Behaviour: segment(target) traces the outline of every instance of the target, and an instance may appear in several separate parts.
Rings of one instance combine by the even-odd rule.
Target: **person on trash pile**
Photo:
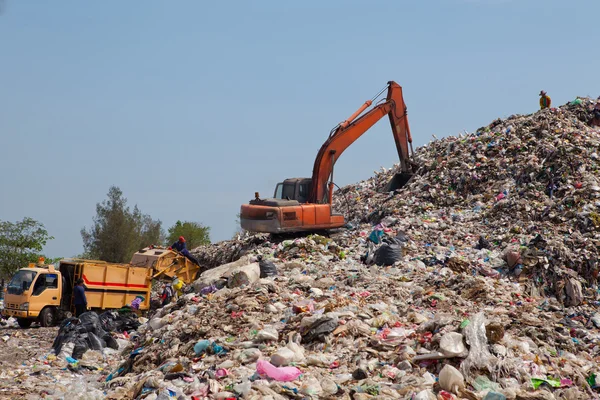
[[[540,101],[539,99],[540,109],[550,108],[551,104],[551,99],[547,94],[546,92],[542,90],[539,95],[540,95]]]
[[[174,290],[177,297],[181,296],[183,293],[183,292],[182,288],[184,284],[184,282],[178,278],[179,277],[174,276],[172,286]]]
[[[76,282],[76,284],[73,291],[74,295],[74,302],[76,314],[77,319],[80,315],[87,311],[87,299],[85,294],[85,290],[84,283],[83,279],[79,278]]]
[[[162,296],[161,294],[162,305],[163,307],[170,303],[174,295],[174,291],[172,285],[171,287],[171,283],[166,283],[163,289]]]
[[[137,296],[136,296],[134,300],[132,300],[131,304],[131,308],[135,310],[139,310],[140,305],[144,302],[144,297],[139,295]]]
[[[180,236],[177,242],[173,243],[169,248],[169,250],[175,250],[183,255],[199,266],[200,265],[198,260],[190,254],[186,247],[186,241],[184,237]]]
[[[600,126],[600,97],[598,97],[597,101],[593,110],[592,109],[593,115],[593,117],[591,123],[592,126]]]

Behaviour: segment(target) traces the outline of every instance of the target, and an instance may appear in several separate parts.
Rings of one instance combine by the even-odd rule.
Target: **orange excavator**
[[[401,86],[391,80],[374,98],[365,102],[355,113],[332,129],[328,138],[319,151],[314,164],[312,178],[291,178],[277,184],[273,198],[261,199],[258,192],[250,202],[241,206],[240,220],[242,229],[252,232],[274,233],[272,234],[308,231],[318,231],[339,228],[345,225],[344,215],[332,212],[332,199],[334,186],[333,177],[334,165],[344,151],[385,115],[389,118],[400,161],[401,172],[395,175],[386,187],[384,191],[393,191],[405,185],[413,175],[415,166],[410,158],[413,153],[411,136]],[[386,99],[365,112],[386,89],[387,93]]]

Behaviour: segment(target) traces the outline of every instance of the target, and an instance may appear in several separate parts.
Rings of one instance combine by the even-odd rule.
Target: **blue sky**
[[[556,105],[587,95],[600,96],[600,82],[595,71],[600,56],[596,49],[598,1],[517,0],[359,1],[112,1],[5,1],[0,20],[0,138],[0,220],[14,221],[29,216],[42,222],[55,238],[45,247],[48,256],[71,256],[82,252],[80,229],[91,225],[96,203],[105,199],[110,185],[119,185],[130,202],[168,227],[178,219],[202,222],[211,227],[213,241],[229,239],[235,230],[235,217],[240,205],[252,198],[255,191],[271,194],[276,183],[287,177],[310,176],[315,155],[331,129],[393,79],[403,86],[415,145],[425,145],[434,134],[439,137],[476,129],[498,117],[536,111],[539,90],[546,89]],[[336,165],[336,181],[340,186],[368,178],[381,166],[390,167],[398,160],[388,123],[385,118],[347,150]]]

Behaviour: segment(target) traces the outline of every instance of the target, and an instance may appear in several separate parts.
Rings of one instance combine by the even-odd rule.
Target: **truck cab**
[[[31,267],[21,269],[15,274],[5,290],[5,294],[3,315],[7,317],[12,317],[16,318],[19,325],[24,328],[28,327],[36,320],[40,321],[40,325],[45,327],[54,325],[56,321],[56,311],[61,304],[63,285],[61,273],[54,269],[53,264],[46,267],[29,265]]]

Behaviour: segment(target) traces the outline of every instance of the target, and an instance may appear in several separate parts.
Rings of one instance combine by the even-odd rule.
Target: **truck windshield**
[[[19,295],[23,293],[24,291],[29,289],[37,273],[36,271],[21,270],[14,275],[7,288],[7,293]]]

